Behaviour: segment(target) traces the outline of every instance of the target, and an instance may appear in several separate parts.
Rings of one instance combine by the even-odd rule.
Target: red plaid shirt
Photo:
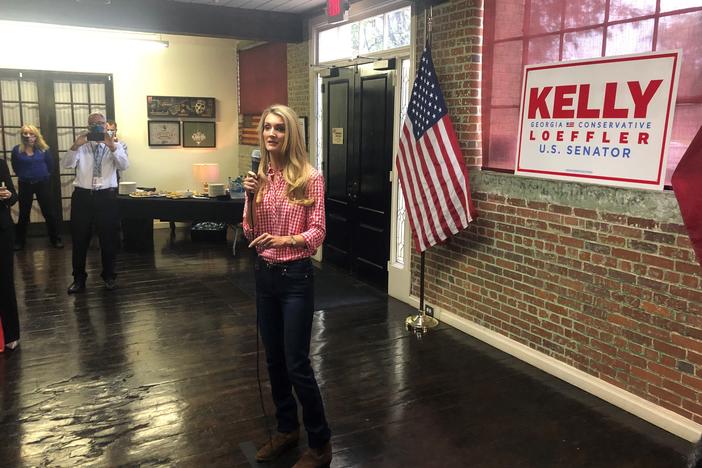
[[[306,246],[271,248],[256,247],[258,254],[267,261],[276,263],[292,261],[312,256],[324,240],[326,231],[325,222],[324,183],[323,177],[318,171],[313,169],[306,187],[306,197],[314,200],[314,204],[310,206],[305,206],[289,203],[286,193],[286,183],[281,170],[273,170],[269,165],[268,172],[268,186],[262,202],[255,205],[254,229],[247,223],[245,215],[243,224],[244,233],[247,239],[252,240],[262,234],[267,233],[278,236],[302,235],[305,240]],[[244,211],[246,215],[248,209],[249,197],[246,197]]]

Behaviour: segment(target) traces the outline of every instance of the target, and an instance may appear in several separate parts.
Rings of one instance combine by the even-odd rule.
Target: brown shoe
[[[256,462],[265,462],[274,460],[279,457],[282,453],[298,444],[299,436],[299,429],[289,433],[282,433],[278,432],[262,446],[258,450],[256,454]]]
[[[332,459],[331,443],[327,442],[324,446],[318,449],[309,448],[292,468],[317,468],[330,466],[329,465]]]

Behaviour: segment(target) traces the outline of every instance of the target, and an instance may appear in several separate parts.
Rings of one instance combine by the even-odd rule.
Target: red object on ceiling
[[[239,51],[240,113],[248,115],[262,113],[264,109],[273,104],[287,104],[288,97],[287,90],[288,83],[287,74],[287,45],[283,43],[269,43],[251,49]]]
[[[334,17],[338,16],[341,12],[341,1],[343,0],[327,0],[327,16],[330,17]]]

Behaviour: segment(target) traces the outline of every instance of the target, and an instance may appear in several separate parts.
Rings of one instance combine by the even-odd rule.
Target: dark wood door
[[[360,279],[383,289],[387,289],[387,265],[390,247],[390,204],[391,196],[390,175],[392,160],[394,94],[394,71],[377,72],[369,65],[356,68],[341,69],[338,77],[325,79],[323,88],[324,154],[326,182],[327,235],[325,241],[324,260],[350,270]]]

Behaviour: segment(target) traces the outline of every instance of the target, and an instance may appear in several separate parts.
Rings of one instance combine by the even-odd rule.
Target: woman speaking
[[[310,467],[327,466],[332,458],[330,439],[331,433],[326,420],[322,399],[309,358],[311,331],[314,310],[313,267],[310,258],[325,238],[324,182],[321,174],[309,165],[296,113],[284,105],[273,105],[263,112],[258,129],[262,156],[257,174],[249,173],[244,182],[244,188],[254,196],[246,201],[244,209],[244,233],[258,253],[255,268],[258,323],[264,345],[273,399],[276,407],[277,433],[256,452],[257,461],[272,461],[286,450],[297,445],[299,434],[296,403],[293,388],[302,407],[304,425],[308,435],[309,448],[294,467]]]

